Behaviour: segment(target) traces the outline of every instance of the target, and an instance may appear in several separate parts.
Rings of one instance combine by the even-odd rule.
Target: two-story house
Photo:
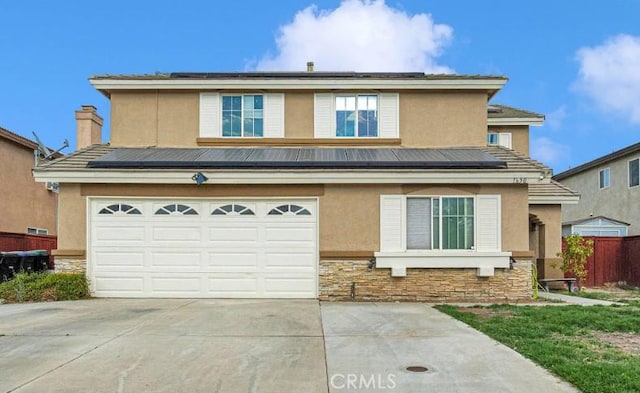
[[[56,235],[57,186],[50,183],[45,185],[34,181],[31,172],[36,160],[34,153],[38,148],[38,143],[8,130],[0,127],[0,232],[5,232],[23,234]],[[55,156],[60,157],[60,153]]]
[[[110,75],[90,77],[91,84],[111,100],[111,141],[101,145],[98,131],[74,154],[33,170],[37,180],[60,182],[60,213],[58,265],[61,270],[86,271],[95,296],[158,297],[249,297],[377,300],[490,301],[523,299],[531,295],[531,263],[560,249],[560,203],[577,201],[577,195],[551,180],[551,169],[528,158],[528,127],[542,122],[541,116],[507,107],[487,107],[488,102],[508,80],[497,76],[433,75],[420,73],[260,72],[256,73],[182,73],[147,75]],[[88,117],[99,119],[93,107],[84,107]]]
[[[638,203],[640,194],[640,143],[636,143],[555,175],[554,179],[561,181],[581,193],[582,197],[579,204],[570,206],[563,210],[562,218],[564,235],[575,233],[591,236],[615,236],[640,235],[640,204]]]

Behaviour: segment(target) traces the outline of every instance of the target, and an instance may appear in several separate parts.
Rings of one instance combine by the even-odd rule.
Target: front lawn
[[[437,309],[462,321],[519,352],[574,385],[585,393],[606,393],[640,392],[640,317],[640,308],[633,305],[617,307],[613,306],[503,306],[464,308],[441,304]]]
[[[612,301],[630,304],[640,307],[640,289],[635,287],[627,286],[621,287],[613,287],[591,288],[585,288],[581,291],[568,293],[570,292],[563,293],[567,295],[575,296],[594,299]]]

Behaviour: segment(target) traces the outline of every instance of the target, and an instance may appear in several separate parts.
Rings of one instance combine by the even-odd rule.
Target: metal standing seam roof
[[[507,168],[506,163],[481,150],[452,148],[452,149],[372,148],[279,148],[261,147],[257,148],[120,148],[88,162],[89,168],[179,168],[255,169],[276,168],[301,169],[352,169],[359,168],[382,169],[400,168],[433,169],[487,169]]]
[[[105,155],[109,153],[121,149],[105,145],[95,145],[85,148],[56,160],[44,163],[35,169],[37,171],[93,171],[98,169],[89,167],[89,162]],[[515,171],[537,171],[550,173],[551,169],[538,162],[511,150],[497,146],[489,147],[477,147],[457,148],[453,150],[470,151],[478,151],[488,153],[499,161],[503,162],[507,165],[500,168],[494,168],[494,170]],[[187,150],[196,150],[202,154],[206,151],[216,150],[216,148],[196,148]],[[452,149],[416,149],[422,150],[447,151],[452,154]],[[150,147],[142,150],[147,150],[150,154],[159,148]],[[368,148],[359,150],[382,150],[390,148]],[[318,152],[327,148],[317,148]],[[162,170],[159,168],[146,170]],[[395,150],[405,150],[400,147]],[[366,167],[361,167],[361,169],[366,169]],[[103,168],[103,170],[108,170],[108,168]]]

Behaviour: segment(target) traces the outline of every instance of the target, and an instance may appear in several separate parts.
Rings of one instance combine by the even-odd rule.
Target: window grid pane
[[[442,249],[474,249],[474,205],[473,198],[458,198],[444,197],[442,200],[443,207],[442,214]]]
[[[222,137],[238,137],[242,136],[249,137],[263,137],[264,100],[262,95],[240,95],[236,96],[223,96],[222,115]]]
[[[341,96],[335,97],[336,123],[336,137],[378,137],[378,113],[377,109],[378,103],[378,97],[374,95],[356,95],[352,96]]]
[[[629,187],[639,186],[640,182],[640,167],[639,169],[640,160],[636,159],[629,162]]]

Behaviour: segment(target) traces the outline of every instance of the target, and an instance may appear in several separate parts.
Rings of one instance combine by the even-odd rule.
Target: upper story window
[[[378,96],[374,95],[356,95],[342,96],[335,96],[336,124],[336,137],[378,137]]]
[[[629,187],[634,187],[640,185],[640,159],[635,159],[628,162],[628,171],[629,183]]]
[[[502,146],[511,149],[512,147],[512,134],[509,132],[489,132],[487,135],[487,145],[492,146]]]
[[[264,101],[262,95],[224,95],[222,98],[222,137],[262,137],[264,125]]]
[[[602,189],[609,188],[610,186],[610,168],[605,168],[599,171],[599,188]]]
[[[48,235],[48,229],[37,228],[33,227],[28,227],[27,229],[27,233],[30,234],[44,235]]]

